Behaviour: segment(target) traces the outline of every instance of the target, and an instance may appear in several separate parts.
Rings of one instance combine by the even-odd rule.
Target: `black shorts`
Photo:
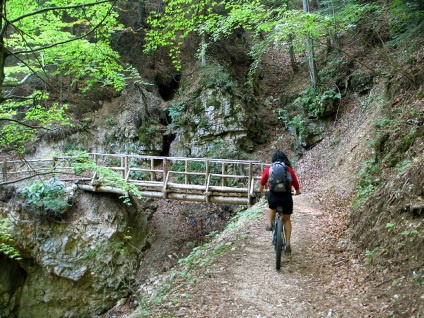
[[[271,209],[275,210],[279,205],[283,207],[283,214],[292,214],[293,212],[293,201],[291,193],[276,193],[268,190],[267,195],[268,207]]]

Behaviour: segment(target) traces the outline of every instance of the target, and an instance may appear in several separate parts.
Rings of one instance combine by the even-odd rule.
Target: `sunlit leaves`
[[[2,218],[1,220],[0,218],[0,252],[4,254],[8,257],[12,259],[22,260],[20,259],[22,259],[18,250],[11,245],[14,241],[12,238],[11,234],[12,230],[9,221],[9,219],[5,218],[7,219]]]
[[[39,92],[35,92],[27,99],[20,101],[9,100],[0,104],[0,121],[2,124],[0,131],[0,147],[10,147],[21,153],[24,153],[24,145],[26,141],[33,139],[40,129],[47,130],[59,124],[61,125],[69,123],[66,113],[67,106],[56,103],[49,107],[42,106],[42,101],[47,99],[49,95]]]
[[[222,1],[218,2],[179,0],[168,0],[165,12],[152,17],[149,21],[153,29],[148,33],[146,51],[154,50],[161,46],[170,48],[170,54],[174,59],[178,57],[183,40],[189,33],[194,32],[207,35],[209,41],[217,41],[232,34],[235,29],[240,28],[249,31],[254,36],[253,41],[261,44],[254,45],[252,49],[258,49],[262,52],[267,51],[263,47],[275,46],[280,48],[286,46],[289,35],[298,52],[305,50],[305,40],[309,37],[316,39],[324,38],[331,34],[345,32],[362,17],[365,12],[372,10],[376,10],[376,6],[359,4],[354,1],[344,1],[330,0],[322,3],[323,8],[320,12],[306,13],[299,9],[288,10],[285,2],[271,6],[265,5],[266,2],[255,0]],[[258,57],[262,53],[258,51],[250,54]],[[202,48],[207,47],[207,43],[202,43]]]
[[[87,89],[95,82],[99,82],[113,86],[118,90],[122,89],[124,85],[122,74],[122,66],[117,62],[118,55],[110,47],[108,42],[112,32],[121,27],[117,21],[117,15],[108,2],[100,3],[93,5],[64,9],[64,7],[76,6],[80,4],[88,4],[89,2],[81,0],[54,0],[43,2],[38,2],[34,0],[8,0],[8,9],[6,13],[8,20],[13,22],[9,28],[14,30],[10,35],[4,38],[5,46],[16,54],[26,53],[20,57],[25,63],[19,63],[21,70],[30,67],[25,73],[32,71],[38,71],[47,66],[56,74],[62,72],[66,75],[71,75],[76,80],[87,78],[85,85]],[[5,70],[8,76],[5,80],[12,80],[19,77],[11,70]],[[74,40],[86,35],[83,39]],[[48,8],[57,8],[52,11]],[[84,67],[89,63],[89,68]]]
[[[7,65],[1,70],[0,77],[1,98],[0,111],[0,146],[14,149],[23,153],[25,142],[34,138],[40,130],[51,129],[57,125],[68,123],[65,114],[66,106],[57,100],[62,99],[62,91],[67,84],[68,92],[72,86],[83,92],[91,88],[93,84],[100,84],[111,87],[118,91],[123,89],[125,85],[124,66],[120,63],[118,54],[110,47],[109,40],[112,33],[122,27],[117,21],[117,14],[113,8],[114,2],[102,0],[50,0],[46,1],[28,0],[5,0],[6,5],[0,8],[3,17],[0,34],[8,54],[1,56],[2,64]],[[17,96],[15,87],[34,80],[43,82],[43,86],[51,92],[55,90],[52,99],[40,92],[30,92],[28,96]],[[134,69],[130,75],[134,77]]]
[[[146,35],[146,39],[147,43],[145,47],[146,52],[154,51],[160,47],[170,47],[170,55],[177,69],[181,68],[177,58],[180,54],[182,42],[187,36],[193,32],[202,33],[202,24],[211,23],[219,16],[214,11],[214,9],[219,3],[202,0],[197,1],[185,0],[167,0],[166,5],[165,14],[157,14],[150,17],[148,21],[152,28]]]

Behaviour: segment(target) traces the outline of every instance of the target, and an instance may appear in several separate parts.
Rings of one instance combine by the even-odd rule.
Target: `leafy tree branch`
[[[21,154],[25,143],[35,137],[38,129],[50,129],[53,125],[69,123],[66,119],[66,105],[47,99],[48,93],[42,98],[29,102],[36,92],[31,92],[29,96],[16,96],[12,93],[15,87],[24,84],[32,74],[44,83],[46,90],[58,93],[60,102],[62,99],[62,90],[67,84],[68,90],[73,86],[83,91],[88,90],[95,84],[111,87],[117,91],[122,90],[125,85],[125,74],[132,71],[131,76],[134,77],[134,70],[124,69],[117,53],[110,47],[109,40],[112,33],[122,27],[117,20],[117,13],[113,9],[118,1],[103,0],[85,3],[81,0],[51,0],[44,2],[33,0],[3,0],[0,7],[0,117],[5,125],[1,125],[1,133],[0,147],[14,147]],[[5,63],[9,57],[14,57],[14,63]]]
[[[11,25],[12,24],[26,18],[43,13],[51,11],[67,10],[72,9],[81,9],[85,7],[94,6],[104,3],[110,3],[110,0],[103,0],[105,1],[100,1],[96,2],[79,4],[75,5],[65,6],[57,6],[45,8],[38,10],[25,14],[22,15],[12,20],[8,21]],[[4,31],[3,27],[1,31],[0,30],[0,35],[3,35]],[[111,6],[112,8],[116,3],[117,1],[115,0]],[[1,15],[4,19],[6,19],[5,15],[2,12]]]
[[[24,54],[33,53],[51,48],[69,43],[75,41],[86,38],[90,35],[94,33],[97,29],[101,27],[115,5],[118,0],[114,0],[113,4],[110,7],[108,11],[103,18],[98,24],[82,35],[59,42],[37,48],[34,48],[29,50],[15,51],[9,54],[16,56],[20,54]],[[48,8],[51,9],[60,9],[64,10],[70,8],[78,8],[88,6],[86,5],[76,5],[78,6],[73,6],[54,8]],[[9,22],[15,29],[19,31],[19,27],[13,25],[14,20]],[[94,5],[101,3],[109,2],[109,0],[103,1],[89,4]],[[43,11],[42,9],[37,12]],[[23,39],[25,42],[27,40]]]
[[[22,126],[24,126],[31,129],[39,129],[50,130],[49,128],[40,126],[36,126],[30,125],[21,121],[15,119],[9,118],[1,118],[0,116],[0,122],[3,121],[12,122]]]

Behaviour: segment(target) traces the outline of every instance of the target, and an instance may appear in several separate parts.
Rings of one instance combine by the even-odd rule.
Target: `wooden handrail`
[[[88,153],[97,165],[106,167],[120,174],[125,181],[133,184],[140,188],[146,189],[143,193],[148,196],[177,199],[198,200],[205,202],[230,202],[234,204],[242,202],[249,204],[257,197],[259,189],[255,189],[256,181],[260,179],[260,175],[267,164],[254,160],[241,160],[202,158],[172,157],[116,154]],[[85,190],[106,192],[109,188],[111,192],[119,193],[120,189],[112,189],[108,187],[102,187],[97,178],[97,173],[92,172],[91,179],[87,173],[83,176],[70,177],[69,173],[73,171],[72,162],[76,157],[70,156],[56,156],[52,158],[31,159],[23,161],[14,160],[2,162],[2,183],[12,183],[14,179],[19,180],[27,179],[38,173],[45,175],[50,171],[60,178],[60,173],[68,173],[61,179],[74,180]],[[230,179],[237,179],[238,187],[230,187]],[[182,175],[177,181],[173,180],[172,175]],[[178,166],[182,171],[173,170],[174,164]],[[202,163],[191,166],[193,162]],[[141,174],[131,175],[136,172],[140,172]],[[239,196],[245,194],[245,199]],[[199,194],[199,190],[204,194]]]

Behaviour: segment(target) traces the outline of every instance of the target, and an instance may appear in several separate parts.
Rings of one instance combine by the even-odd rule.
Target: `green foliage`
[[[322,116],[325,110],[324,104],[327,99],[331,99],[336,100],[341,98],[341,94],[337,93],[333,90],[327,89],[324,90],[320,88],[316,89],[312,87],[309,87],[298,95],[300,96],[296,98],[293,103],[301,106],[303,110],[307,113],[317,117]]]
[[[170,104],[172,105],[168,108],[166,110],[171,118],[171,122],[174,123],[176,123],[180,121],[180,119],[184,113],[185,109],[186,111],[187,105],[184,103],[180,103],[182,104]]]
[[[0,252],[4,254],[8,257],[12,259],[21,260],[20,254],[18,250],[12,246],[10,244],[14,241],[11,236],[11,228],[9,224],[9,220],[7,218],[3,218],[1,219],[0,220]]]
[[[194,2],[190,0],[166,0],[165,13],[156,13],[149,17],[148,22],[152,28],[146,33],[146,41],[145,52],[155,51],[160,46],[165,47],[169,47],[169,53],[177,70],[182,68],[178,58],[181,52],[181,46],[185,38],[190,34],[195,32],[200,33],[204,32],[201,26],[205,22],[212,23],[218,17],[213,8],[218,6],[218,2],[213,2],[202,0]]]
[[[390,222],[386,224],[386,229],[391,230],[389,229],[395,228],[393,227],[397,224],[395,223],[390,223]]]
[[[28,97],[29,100],[20,100],[22,101],[8,100],[0,104],[0,119],[6,123],[1,128],[0,147],[9,147],[22,154],[25,150],[24,146],[27,141],[32,140],[37,133],[42,129],[47,130],[52,128],[56,125],[64,125],[69,124],[69,119],[66,115],[67,105],[56,103],[49,108],[42,106],[49,97],[49,95],[36,90],[33,94]]]
[[[390,16],[390,29],[396,38],[407,32],[409,28],[410,29],[420,25],[424,20],[424,8],[422,4],[419,0],[412,1],[400,0],[394,0],[388,8]]]
[[[110,126],[115,126],[119,123],[118,122],[112,119],[108,118],[106,118],[105,121],[106,124]]]
[[[389,127],[393,124],[393,120],[391,119],[386,118],[382,118],[374,122],[375,126],[380,129],[384,129]]]
[[[219,244],[212,250],[212,251],[208,253],[206,257],[203,258],[199,265],[202,266],[208,265],[214,260],[221,254],[228,250],[228,249],[232,244],[232,242],[223,242]]]
[[[401,234],[407,236],[411,236],[419,233],[418,232],[418,231],[414,229],[415,230],[407,230],[402,232]],[[412,237],[411,239],[413,239]]]
[[[381,180],[379,176],[380,170],[380,165],[378,161],[374,158],[364,163],[364,167],[360,170],[359,174],[360,178],[359,184],[356,196],[354,200],[354,205],[357,209],[362,202],[368,198],[376,191],[379,184],[380,184]]]
[[[334,146],[339,144],[340,142],[340,138],[337,137],[330,140],[330,145]]]
[[[155,126],[155,121],[151,120],[150,120],[143,122],[141,126],[139,127],[138,132],[139,140],[143,143],[147,144],[152,143],[152,142],[156,136],[161,127],[156,125]]]
[[[340,49],[337,39],[353,30],[362,22],[365,17],[372,15],[377,16],[387,11],[391,12],[390,21],[397,26],[405,24],[422,28],[421,23],[423,15],[421,10],[416,10],[420,5],[409,1],[395,0],[388,5],[376,3],[361,3],[355,0],[338,0],[320,1],[320,11],[306,13],[296,8],[287,8],[284,3],[273,1],[260,1],[256,0],[248,1],[239,0],[233,1],[204,1],[192,2],[188,0],[167,0],[165,12],[155,14],[149,19],[152,29],[148,32],[146,50],[150,51],[155,50],[160,46],[169,48],[170,54],[177,69],[182,68],[178,58],[181,52],[181,46],[189,34],[196,34],[202,37],[198,48],[203,57],[210,42],[215,42],[228,37],[241,28],[249,31],[250,40],[252,44],[250,55],[253,59],[248,81],[252,83],[252,76],[260,63],[262,57],[272,46],[276,49],[287,50],[291,47],[298,53],[306,51],[308,46],[306,39],[312,39],[314,44],[328,45],[333,39],[332,45]],[[337,72],[337,66],[328,71],[332,73]],[[347,60],[340,60],[341,67]],[[331,75],[326,73],[327,79]]]
[[[207,21],[204,25],[204,29],[210,34],[213,41],[216,41],[231,34],[235,30],[241,27],[247,30],[251,30],[258,34],[262,32],[269,32],[275,24],[271,17],[272,14],[279,14],[281,7],[274,8],[273,10],[270,10],[259,1],[257,0],[251,1],[223,1],[222,4],[225,8],[224,13],[216,17],[211,21]]]
[[[241,213],[240,214],[238,217],[238,222],[243,222],[248,221],[252,219],[258,219],[262,216],[263,210],[263,208],[259,206],[255,206],[248,209]]]
[[[118,241],[113,241],[108,244],[104,246],[98,246],[92,249],[84,254],[83,257],[84,260],[87,261],[94,259],[98,256],[103,256],[106,254],[119,255],[124,255],[125,251],[124,242]]]
[[[234,84],[230,78],[230,74],[226,73],[221,65],[210,65],[201,69],[200,74],[201,78],[200,85],[205,86],[203,87],[209,88],[220,87],[226,90],[230,89]]]
[[[374,258],[376,253],[380,250],[380,246],[379,248],[378,246],[371,250],[366,250],[365,252],[365,256],[364,260],[365,264],[369,265],[372,264]]]
[[[66,1],[60,0],[52,0],[41,2],[33,0],[8,0],[7,20],[14,22],[13,26],[19,30],[4,38],[5,46],[16,55],[22,55],[21,63],[6,68],[6,83],[18,82],[21,75],[33,72],[43,74],[44,65],[49,65],[53,75],[63,75],[73,79],[71,85],[83,79],[85,84],[85,89],[89,88],[93,83],[99,82],[105,85],[111,85],[118,90],[122,89],[124,85],[123,67],[118,62],[118,54],[112,50],[109,44],[109,40],[113,31],[121,28],[117,21],[117,14],[108,2],[99,2],[92,6],[85,1],[79,0]],[[82,36],[93,30],[96,30],[86,37]],[[42,50],[42,58],[37,52]],[[25,55],[23,53],[34,53]]]
[[[327,60],[325,65],[318,73],[320,80],[324,83],[329,83],[333,81],[340,73],[346,72],[347,69],[350,69],[349,64],[352,62],[347,59],[348,58],[342,57],[338,57],[338,55],[336,56],[332,56],[332,58]]]
[[[424,286],[424,274],[417,273],[415,270],[412,274],[412,278],[416,281],[418,285],[423,286]]]
[[[83,255],[83,260],[87,261],[93,259],[98,255],[98,251],[94,249],[91,250],[87,252]]]
[[[286,108],[282,107],[280,107],[277,111],[277,118],[283,122],[285,124],[287,124],[288,123],[290,119],[289,120],[289,115]]]
[[[27,141],[32,140],[40,130],[47,130],[59,125],[69,124],[69,120],[66,116],[67,105],[55,102],[45,93],[34,91],[24,96],[15,96],[15,87],[29,83],[31,88],[36,83],[42,81],[47,90],[60,88],[60,99],[63,99],[63,91],[79,89],[85,92],[95,84],[121,91],[125,84],[125,73],[137,82],[135,69],[131,67],[124,68],[119,61],[119,55],[109,46],[109,39],[113,32],[121,28],[117,21],[118,14],[113,9],[113,4],[106,1],[88,2],[81,0],[50,0],[46,1],[26,0],[8,0],[7,5],[0,8],[2,19],[0,39],[5,53],[0,56],[0,96],[0,120],[5,123],[1,128],[0,147],[12,148],[20,153],[24,153],[24,146]],[[13,56],[13,61],[8,60]]]
[[[75,151],[77,152],[71,152],[69,155],[73,157],[73,162],[72,166],[76,174],[81,175],[85,172],[96,173],[96,182],[100,185],[105,186],[109,186],[120,189],[124,193],[120,197],[126,205],[131,205],[130,194],[135,197],[139,199],[141,198],[141,194],[139,190],[135,185],[125,181],[122,175],[106,167],[98,166],[87,153],[83,152]]]
[[[48,217],[59,218],[63,215],[71,204],[69,202],[71,198],[67,198],[67,193],[65,185],[55,177],[47,180],[43,179],[39,180],[35,180],[29,185],[22,190],[22,193],[26,199],[28,204],[34,211],[40,215],[44,215]]]
[[[303,115],[299,114],[295,116],[288,122],[288,125],[293,126],[298,133],[301,138],[305,138],[306,136],[306,128],[304,124],[304,119]]]

